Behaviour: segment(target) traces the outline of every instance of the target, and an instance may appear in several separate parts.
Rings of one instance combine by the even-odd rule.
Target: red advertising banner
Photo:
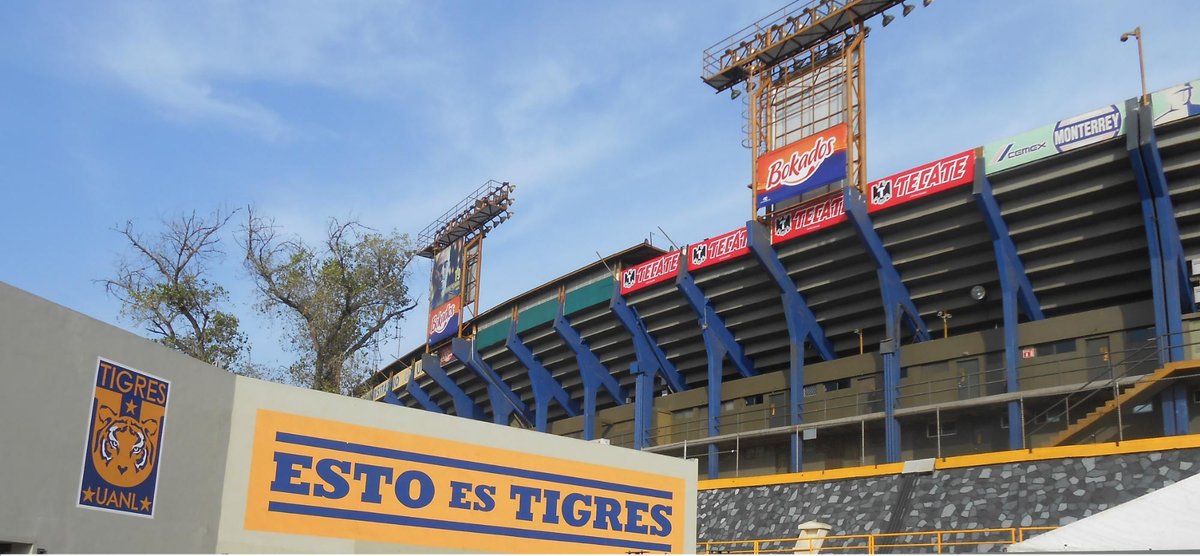
[[[458,333],[459,319],[461,312],[461,296],[456,296],[431,311],[428,326],[427,337],[430,344],[434,344]]]
[[[842,123],[760,156],[756,161],[755,184],[756,206],[760,208],[797,196],[814,189],[846,178],[847,166],[848,126]]]
[[[842,222],[847,219],[844,206],[844,195],[841,190],[833,193],[814,199],[776,214],[773,219],[773,226],[771,240],[774,245]]]
[[[901,204],[961,185],[972,183],[974,176],[975,155],[974,150],[968,150],[874,182],[869,185],[868,212],[874,212]]]
[[[680,261],[680,251],[671,251],[661,256],[642,263],[622,271],[620,294],[624,295],[664,281],[673,278],[678,274]]]
[[[690,246],[689,251],[688,267],[689,271],[693,271],[738,258],[749,253],[747,229],[743,227],[736,230],[711,238]]]

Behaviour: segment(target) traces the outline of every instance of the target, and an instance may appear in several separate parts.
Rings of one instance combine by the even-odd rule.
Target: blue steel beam
[[[1029,320],[1042,320],[1044,315],[1001,213],[985,171],[985,165],[982,157],[977,155],[975,163],[974,196],[981,211],[992,241],[1001,288],[1002,306],[1005,346],[1005,363],[1007,392],[1019,392],[1018,355],[1019,346],[1018,333],[1018,307],[1022,310]],[[1024,449],[1023,417],[1019,400],[1009,401],[1007,407],[1009,427],[1009,450]]]
[[[455,383],[442,368],[436,356],[429,354],[424,354],[421,359],[423,371],[429,376],[451,396],[457,416],[473,419],[482,419],[484,415],[482,410]]]
[[[515,415],[517,419],[524,427],[529,428],[533,427],[534,421],[527,406],[522,402],[483,359],[474,348],[473,343],[462,338],[453,338],[451,348],[455,356],[486,383],[492,407],[494,422],[501,424],[508,425],[511,416]]]
[[[443,408],[434,401],[417,383],[415,373],[415,369],[410,369],[411,375],[405,386],[405,390],[416,400],[421,407],[428,411],[440,413],[444,413]]]
[[[1182,318],[1183,312],[1196,312],[1196,304],[1191,294],[1187,266],[1154,130],[1149,107],[1142,107],[1136,98],[1127,101],[1127,148],[1140,197],[1149,250],[1155,315],[1155,326],[1161,363],[1184,360]],[[1180,384],[1171,384],[1159,395],[1165,435],[1185,434],[1189,432],[1189,415],[1186,388]]]
[[[868,215],[865,199],[857,189],[848,187],[843,190],[845,209],[849,219],[876,267],[885,313],[885,326],[887,339],[880,345],[884,366],[885,461],[890,463],[900,461],[900,427],[895,415],[899,387],[901,332],[901,324],[907,324],[919,342],[931,339],[928,330],[891,260]]]
[[[594,439],[596,428],[596,397],[600,388],[604,387],[618,404],[625,404],[626,395],[624,390],[592,351],[587,343],[571,325],[564,313],[564,304],[560,301],[558,305],[553,325],[555,330],[575,355],[584,387],[583,411],[584,417],[583,440],[590,440]]]
[[[645,326],[635,308],[629,306],[620,294],[620,284],[614,280],[614,290],[610,305],[610,309],[632,337],[635,350],[635,362],[630,366],[631,373],[635,376],[634,441],[634,448],[640,450],[646,447],[653,416],[654,386],[656,376],[661,375],[671,392],[679,392],[687,389],[687,385],[673,364],[669,361]]]
[[[546,432],[548,424],[548,413],[550,402],[555,401],[566,411],[569,416],[576,416],[580,413],[578,405],[572,400],[562,386],[542,364],[529,348],[524,344],[517,332],[518,322],[516,318],[511,320],[509,333],[505,346],[528,371],[534,393],[535,405],[534,417],[536,421],[535,428],[540,432]]]
[[[796,426],[803,422],[803,398],[805,345],[812,345],[822,359],[827,361],[836,358],[833,348],[813,314],[770,243],[770,233],[766,227],[753,219],[747,223],[747,238],[751,253],[768,274],[780,291],[790,342],[789,383],[789,424]],[[802,465],[802,442],[798,434],[792,434],[790,442],[789,468],[790,472],[800,472]]]
[[[695,281],[694,276],[686,269],[686,263],[682,263],[676,280],[676,285],[696,315],[701,329],[707,357],[708,431],[709,436],[720,435],[720,418],[722,399],[723,363],[727,355],[742,376],[749,377],[758,374],[720,315],[715,310]],[[710,443],[708,447],[708,474],[710,479],[716,479],[718,475],[717,446]]]

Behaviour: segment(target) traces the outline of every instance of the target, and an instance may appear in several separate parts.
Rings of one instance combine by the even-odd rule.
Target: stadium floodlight
[[[730,96],[731,100],[735,100],[741,96],[741,91],[735,88],[734,88],[730,90],[732,91]]]
[[[915,8],[911,5],[906,3],[902,3],[902,16],[907,17]]]
[[[1141,78],[1142,94],[1141,105],[1146,106],[1149,101],[1146,84],[1143,54],[1142,38],[1141,33],[1140,26],[1138,26],[1132,31],[1123,33],[1120,38],[1120,42],[1126,42],[1131,37],[1135,38],[1138,46],[1139,69]]]
[[[883,17],[883,21],[882,25],[885,27],[889,25],[895,19],[893,15],[888,14],[884,14]]]
[[[924,7],[928,7],[932,4],[933,0],[923,0],[923,5]]]

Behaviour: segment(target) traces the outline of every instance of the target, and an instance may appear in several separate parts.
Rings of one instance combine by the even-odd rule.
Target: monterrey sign
[[[989,174],[1104,141],[1124,135],[1125,108],[1123,104],[1115,104],[1013,136],[1007,139],[987,144],[984,148],[986,169]]]
[[[680,251],[672,251],[655,258],[624,270],[621,277],[620,290],[621,296],[667,280],[673,278],[678,274],[680,261]]]
[[[684,480],[680,478],[531,454],[261,409],[257,411],[244,527],[249,530],[345,538],[479,552],[683,552],[686,503]]]
[[[756,206],[760,208],[797,196],[814,189],[846,178],[847,160],[848,126],[842,123],[779,149],[761,155],[756,162],[755,188]]]

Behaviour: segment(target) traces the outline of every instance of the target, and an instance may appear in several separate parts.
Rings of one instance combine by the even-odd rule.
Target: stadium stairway
[[[1170,363],[1149,374],[1145,375],[1129,386],[1122,389],[1119,394],[1085,415],[1070,425],[1051,441],[1050,446],[1061,446],[1078,440],[1095,429],[1105,417],[1112,414],[1118,407],[1147,401],[1170,384],[1170,379],[1185,375],[1200,372],[1200,359]]]

